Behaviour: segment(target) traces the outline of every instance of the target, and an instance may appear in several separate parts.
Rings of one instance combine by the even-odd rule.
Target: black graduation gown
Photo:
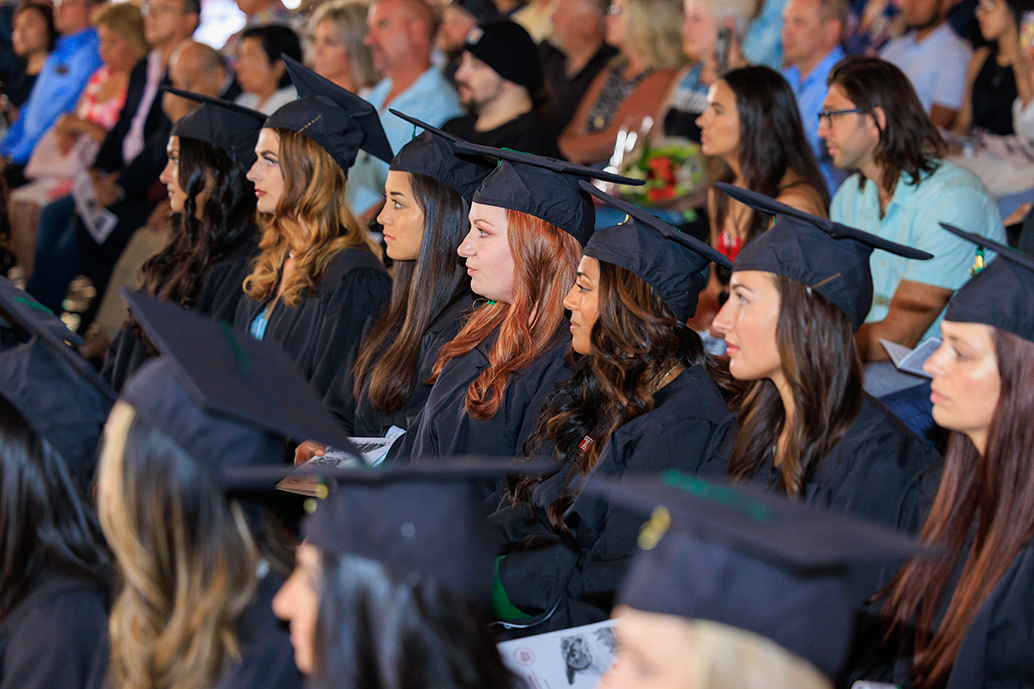
[[[270,572],[260,582],[257,597],[245,611],[238,626],[237,631],[242,658],[219,682],[215,689],[302,689],[303,679],[295,664],[293,648],[285,625],[276,618],[271,609],[273,597],[285,581],[281,576]]]
[[[549,347],[528,365],[510,377],[497,413],[490,419],[475,419],[464,409],[468,387],[488,364],[488,356],[498,337],[498,328],[469,352],[448,362],[433,386],[423,409],[396,446],[400,448],[394,455],[394,461],[437,461],[466,456],[499,457],[509,460],[520,453],[525,440],[536,430],[541,408],[555,391],[557,383],[570,378],[571,372],[565,364],[565,354],[570,341],[568,324],[565,319],[554,335]]]
[[[858,416],[804,484],[804,502],[819,507],[845,513],[897,529],[905,513],[914,513],[916,501],[921,499],[920,483],[926,470],[939,462],[940,457],[935,449],[920,439],[876,399],[865,394]],[[773,464],[774,454],[770,452],[752,480],[775,490],[780,475]],[[728,456],[724,453],[701,467],[701,476],[723,477],[727,474]],[[726,449],[731,451],[731,437]]]
[[[532,499],[536,520],[528,524],[526,509],[503,507],[490,519],[513,549],[500,561],[499,576],[511,604],[531,617],[513,620],[514,635],[534,634],[606,620],[635,550],[643,518],[593,495],[579,494],[564,518],[574,537],[558,536],[550,529],[546,509],[561,494],[569,472],[563,471],[537,487]],[[613,479],[629,474],[651,474],[674,468],[694,475],[702,464],[723,451],[723,441],[736,420],[725,403],[718,388],[701,364],[689,367],[655,395],[655,408],[618,428],[604,446],[591,476]],[[578,486],[583,479],[571,477],[572,485]]]
[[[244,295],[242,283],[250,272],[252,260],[258,249],[257,227],[253,227],[230,247],[223,258],[215,262],[210,268],[192,310],[204,315],[210,316],[229,322],[233,321],[238,303]],[[120,392],[125,383],[151,356],[143,342],[124,325],[108,348],[101,374],[116,392]]]
[[[344,411],[333,402],[351,397],[350,391],[333,388],[347,385],[347,377],[339,374],[362,334],[365,323],[380,310],[390,295],[391,283],[387,272],[377,257],[367,249],[349,248],[334,255],[314,293],[304,295],[298,305],[290,306],[278,299],[269,316],[264,338],[278,344],[294,362],[298,370],[339,416]],[[247,334],[255,317],[266,308],[275,294],[275,289],[273,295],[260,301],[246,296],[238,303],[234,324],[239,331]]]
[[[108,613],[105,593],[91,582],[49,570],[43,574],[27,595],[0,624],[0,689],[98,689],[102,687],[108,664]]]
[[[342,424],[350,436],[363,437],[383,437],[392,426],[404,429],[418,416],[427,401],[432,387],[426,382],[431,376],[440,348],[455,337],[462,327],[464,320],[474,306],[474,297],[467,291],[445,308],[431,324],[421,340],[413,386],[409,396],[401,408],[391,413],[386,413],[374,407],[369,397],[369,385],[365,386],[358,399],[351,395],[339,405],[345,409],[341,419]],[[354,390],[354,380],[351,375],[351,370],[358,352],[358,346],[343,373],[348,375],[348,385],[340,387],[336,392]]]

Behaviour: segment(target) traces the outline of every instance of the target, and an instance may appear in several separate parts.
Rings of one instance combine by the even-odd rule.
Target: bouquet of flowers
[[[642,207],[667,207],[667,203],[704,191],[708,186],[707,169],[699,145],[682,139],[660,139],[655,146],[644,145],[640,155],[629,161],[621,170],[621,174],[646,181],[643,186],[621,186],[617,189],[623,198]]]

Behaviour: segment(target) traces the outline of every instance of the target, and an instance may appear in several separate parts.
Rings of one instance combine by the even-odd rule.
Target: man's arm
[[[881,321],[862,324],[855,337],[862,361],[888,361],[889,358],[880,343],[881,338],[910,347],[916,346],[947,304],[954,292],[945,288],[907,280],[901,280],[889,304],[887,316]]]

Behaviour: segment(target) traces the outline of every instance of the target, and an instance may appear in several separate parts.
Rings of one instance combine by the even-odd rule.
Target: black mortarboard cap
[[[476,190],[494,168],[484,157],[461,150],[456,145],[460,139],[417,119],[390,108],[391,113],[412,124],[425,130],[400,149],[389,167],[393,170],[427,175],[449,186],[470,204]]]
[[[256,158],[254,150],[261,129],[267,117],[263,113],[243,107],[231,102],[163,85],[163,90],[175,95],[202,103],[201,108],[183,117],[173,125],[172,134],[179,137],[191,138],[205,142],[225,152],[246,169],[253,165]]]
[[[639,535],[640,550],[631,566],[620,596],[622,603],[644,611],[715,622],[755,633],[770,639],[833,678],[837,676],[850,650],[857,606],[869,593],[855,590],[850,577],[858,565],[896,563],[923,550],[917,542],[887,528],[831,512],[826,512],[745,486],[712,483],[673,469],[655,476],[628,478],[619,483],[590,479],[585,488],[591,493],[607,495],[612,503],[653,516]]]
[[[344,449],[353,447],[312,388],[306,383],[287,356],[269,341],[259,341],[232,331],[227,324],[139,293],[126,293],[131,311],[163,356],[139,370],[127,383],[122,397],[151,422],[177,442],[188,453],[228,487],[233,484],[222,476],[228,468],[283,463],[283,438],[312,439]]]
[[[846,314],[856,330],[863,324],[872,306],[873,290],[870,257],[875,248],[911,259],[926,260],[934,257],[929,253],[893,242],[863,231],[800,211],[763,195],[724,183],[715,183],[718,189],[734,199],[761,212],[777,216],[774,225],[741,249],[734,264],[737,271],[752,270],[771,272],[797,281],[821,294],[832,302]]]
[[[282,57],[299,98],[284,105],[266,119],[264,127],[288,129],[308,136],[321,146],[346,173],[352,166],[360,149],[390,164],[393,156],[390,145],[375,108],[365,100],[341,87],[287,56]]]
[[[1034,265],[1034,259],[1011,248],[982,236],[965,231],[945,223],[941,223],[942,227],[956,235],[981,247],[995,251],[998,256],[959,289],[948,304],[944,319],[953,322],[983,323],[1009,332],[1030,341],[1034,341]]]
[[[10,320],[30,336],[29,341],[0,352],[0,391],[7,400],[20,411],[32,428],[54,448],[86,487],[91,484],[96,464],[96,449],[105,421],[117,395],[90,364],[64,341],[72,334],[48,310],[31,300],[21,301],[18,293],[24,294],[3,277],[0,281],[0,306]]]
[[[16,345],[28,340],[31,336],[30,325],[33,331],[45,330],[58,340],[68,342],[75,346],[81,346],[85,342],[79,335],[68,329],[64,322],[29,294],[16,286],[14,282],[0,275],[0,349]]]
[[[464,49],[489,67],[505,79],[533,91],[542,84],[542,75],[537,48],[535,42],[524,28],[515,22],[503,19],[479,24],[470,31],[466,39]]]
[[[487,608],[493,582],[494,563],[502,545],[492,535],[486,524],[487,506],[478,490],[485,480],[499,480],[510,474],[534,473],[549,470],[546,462],[509,463],[492,460],[458,459],[445,465],[412,464],[378,468],[333,469],[329,471],[296,469],[294,475],[314,474],[324,478],[329,490],[305,525],[307,543],[328,551],[373,559],[402,576],[413,572],[444,585],[470,601]],[[284,476],[281,471],[243,470],[231,473],[238,484],[266,485]]]
[[[523,212],[545,221],[570,234],[584,247],[594,231],[595,214],[591,197],[579,187],[578,179],[596,179],[626,185],[643,185],[643,181],[551,158],[509,150],[462,142],[457,144],[460,148],[500,160],[499,165],[485,180],[474,196],[474,202]]]
[[[605,203],[627,214],[628,218],[618,225],[598,230],[593,234],[584,250],[585,255],[622,267],[636,274],[652,287],[680,321],[686,321],[694,315],[700,290],[706,286],[708,278],[704,270],[712,261],[727,269],[732,269],[732,263],[727,257],[708,245],[680,231],[639,207],[605,193],[588,182],[580,181],[582,188]]]

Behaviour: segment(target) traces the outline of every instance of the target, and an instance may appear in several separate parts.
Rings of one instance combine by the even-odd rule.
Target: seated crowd
[[[990,191],[959,145],[990,139],[1024,154],[1034,136],[1034,46],[1024,44],[1024,7],[1011,0],[982,0],[964,17],[951,0],[901,0],[900,7],[833,0],[326,0],[289,10],[278,0],[237,0],[242,26],[220,47],[200,42],[201,0],[24,0],[1,17],[13,37],[0,62],[4,130],[0,152],[0,538],[0,687],[165,689],[343,687],[398,689],[524,686],[495,643],[615,620],[614,665],[595,668],[604,686],[774,689],[891,686],[926,689],[1034,686],[1034,254],[1034,219]]]

